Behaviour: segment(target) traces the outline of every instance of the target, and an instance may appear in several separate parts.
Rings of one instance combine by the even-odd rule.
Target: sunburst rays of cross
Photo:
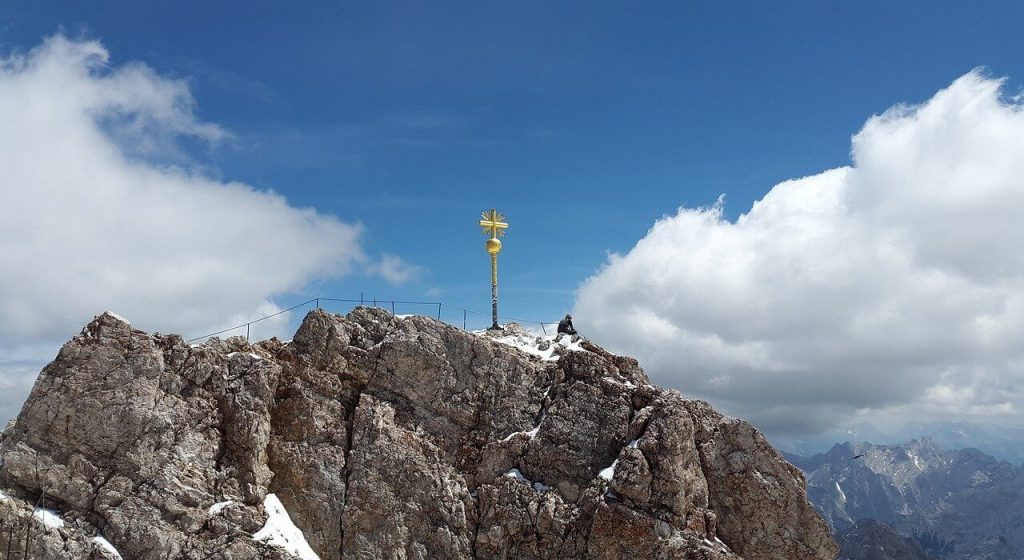
[[[492,208],[488,211],[483,212],[479,223],[482,228],[482,233],[487,234],[494,238],[504,235],[508,226],[503,215]]]

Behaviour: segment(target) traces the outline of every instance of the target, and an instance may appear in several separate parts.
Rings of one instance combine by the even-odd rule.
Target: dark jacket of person
[[[571,316],[568,315],[560,321],[558,325],[557,332],[572,335],[577,334],[577,332],[573,325]]]

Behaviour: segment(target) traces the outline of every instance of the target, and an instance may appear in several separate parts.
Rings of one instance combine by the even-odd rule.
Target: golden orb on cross
[[[486,240],[486,249],[488,253],[492,254],[496,254],[500,252],[502,244],[500,240],[496,238],[490,238]]]

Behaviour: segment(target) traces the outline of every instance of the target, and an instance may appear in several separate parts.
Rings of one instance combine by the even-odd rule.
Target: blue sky
[[[0,254],[11,272],[0,280],[0,393],[0,420],[13,415],[42,364],[93,315],[107,308],[122,312],[143,329],[197,336],[319,295],[444,302],[443,318],[458,325],[469,308],[471,328],[489,325],[489,263],[477,222],[480,212],[496,206],[510,221],[500,265],[502,316],[553,322],[571,308],[584,332],[615,351],[637,356],[656,382],[681,389],[779,434],[818,432],[868,420],[940,418],[1024,425],[1024,356],[1013,342],[1024,337],[1024,263],[1021,259],[1024,158],[1021,43],[1024,5],[1012,2],[454,3],[4,2],[0,11],[0,167]]]
[[[898,102],[919,102],[976,65],[1018,81],[1022,76],[1019,31],[1024,9],[1019,3],[986,3],[984,9],[962,2],[766,3],[532,3],[465,2],[444,4],[311,2],[287,7],[274,3],[17,2],[3,11],[0,44],[5,51],[30,48],[55,31],[100,40],[111,51],[111,65],[139,60],[161,74],[189,79],[201,118],[225,126],[235,139],[213,149],[194,149],[190,155],[222,177],[281,192],[292,203],[365,224],[367,247],[399,255],[424,269],[419,279],[399,287],[356,275],[309,290],[346,297],[362,292],[388,298],[437,300],[488,311],[487,258],[473,223],[480,211],[495,205],[512,223],[501,260],[503,315],[553,319],[571,306],[574,288],[604,262],[607,251],[627,251],[658,218],[681,207],[709,205],[725,193],[728,218],[744,212],[777,182],[849,163],[850,137],[868,117]]]

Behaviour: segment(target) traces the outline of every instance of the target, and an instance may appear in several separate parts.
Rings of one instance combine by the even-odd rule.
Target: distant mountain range
[[[897,445],[915,438],[927,438],[941,449],[950,450],[974,448],[994,457],[1018,465],[1024,464],[1024,429],[1009,428],[1002,426],[954,422],[913,422],[893,430],[882,430],[868,423],[860,423],[844,429],[839,429],[808,437],[778,436],[772,438],[772,443],[786,452],[806,457],[827,451],[837,442],[869,442],[886,445]]]
[[[863,520],[837,534],[836,538],[841,550],[840,560],[935,560],[936,557],[925,552],[916,540],[901,536],[890,527],[875,520]]]
[[[923,552],[942,559],[1019,560],[1024,557],[1024,468],[995,458],[976,449],[944,450],[934,439],[924,438],[899,445],[881,445],[869,443],[837,443],[826,453],[806,457],[788,455],[789,460],[808,475],[808,496],[837,534],[837,539],[843,547],[842,558],[898,559],[919,557],[898,552],[891,546],[870,546],[866,543],[893,539],[883,536],[884,528],[857,523],[862,520],[876,520],[917,544]],[[878,550],[888,549],[888,556]]]

